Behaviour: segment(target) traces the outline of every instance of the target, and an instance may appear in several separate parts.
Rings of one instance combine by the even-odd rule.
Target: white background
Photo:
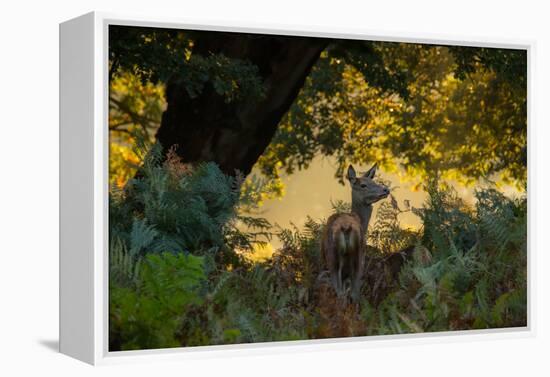
[[[0,115],[0,192],[0,375],[61,375],[76,376],[99,375],[255,375],[278,376],[289,375],[314,376],[373,375],[428,376],[432,375],[461,376],[468,375],[529,376],[550,375],[549,285],[548,230],[548,174],[549,140],[548,136],[550,99],[548,93],[550,61],[550,13],[541,1],[457,1],[444,6],[443,1],[393,0],[369,2],[365,0],[312,1],[284,0],[258,1],[158,0],[5,1],[1,4]],[[531,102],[534,110],[530,126],[533,132],[530,147],[532,153],[530,191],[532,203],[531,246],[535,256],[537,333],[535,337],[492,340],[439,342],[433,339],[418,345],[405,342],[332,351],[303,352],[296,348],[285,354],[104,367],[94,368],[56,353],[58,335],[58,23],[92,10],[114,11],[144,15],[183,17],[205,23],[209,20],[247,21],[294,25],[341,26],[380,31],[433,33],[440,36],[516,38],[536,40],[535,67]]]

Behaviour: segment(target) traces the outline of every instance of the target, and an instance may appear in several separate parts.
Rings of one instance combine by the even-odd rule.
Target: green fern
[[[130,247],[129,251],[132,256],[138,255],[142,250],[146,250],[153,242],[158,235],[158,233],[153,226],[147,224],[145,220],[141,219],[134,219],[132,224],[132,228],[130,234]]]
[[[122,350],[178,346],[177,333],[182,324],[181,318],[192,306],[202,303],[200,289],[205,277],[203,266],[203,258],[190,255],[175,255],[171,253],[150,254],[144,258],[135,281],[135,286],[130,288],[122,287],[116,284],[110,284],[110,348]]]
[[[149,146],[138,145],[144,159],[135,178],[122,190],[113,190],[110,200],[110,350],[303,339],[324,336],[327,327],[353,323],[360,322],[361,332],[369,335],[517,326],[526,325],[527,293],[527,204],[525,195],[511,200],[491,187],[478,190],[475,205],[466,205],[451,188],[432,182],[426,187],[428,198],[422,207],[409,209],[423,222],[418,233],[401,229],[399,222],[400,209],[391,202],[381,204],[369,232],[369,272],[357,313],[347,317],[329,318],[322,311],[323,268],[319,248],[325,221],[308,218],[303,228],[292,225],[288,230],[274,227],[256,212],[263,183],[256,179],[243,190],[243,176],[226,177],[214,163],[170,167],[159,145]],[[241,254],[275,235],[283,245],[268,261],[251,264]],[[414,253],[393,273],[384,267],[394,252],[406,247]],[[379,299],[368,294],[375,284],[385,279],[389,281]],[[349,203],[334,202],[334,212],[349,212]],[[337,305],[328,299],[324,306]]]

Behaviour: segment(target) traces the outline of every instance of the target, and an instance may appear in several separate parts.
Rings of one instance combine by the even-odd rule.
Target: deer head
[[[349,181],[352,189],[352,203],[358,205],[367,206],[387,197],[390,192],[389,188],[373,181],[377,168],[376,162],[365,174],[359,177],[356,176],[356,172],[352,165],[348,166],[347,177]]]

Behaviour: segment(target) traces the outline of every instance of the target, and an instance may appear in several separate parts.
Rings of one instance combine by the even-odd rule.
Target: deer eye
[[[361,188],[365,188],[368,186],[365,184],[361,184],[360,186]]]

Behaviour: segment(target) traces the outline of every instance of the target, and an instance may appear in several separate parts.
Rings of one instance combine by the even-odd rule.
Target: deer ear
[[[364,178],[365,177],[372,179],[374,178],[377,168],[377,163],[376,163],[364,174]]]
[[[356,178],[356,174],[355,170],[352,165],[349,165],[347,172],[347,178],[349,181],[353,183],[354,182]]]

